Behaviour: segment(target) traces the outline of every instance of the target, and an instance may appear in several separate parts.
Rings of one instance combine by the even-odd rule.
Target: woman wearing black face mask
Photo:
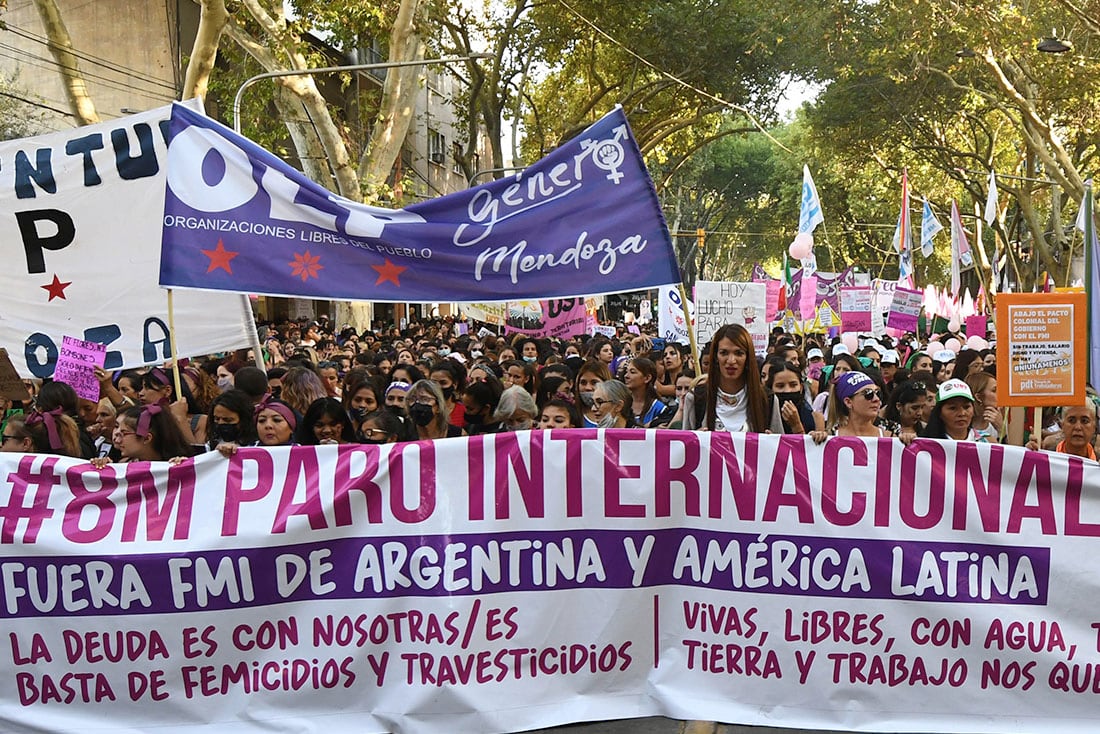
[[[363,374],[347,384],[343,392],[342,400],[343,405],[351,419],[355,430],[358,431],[365,417],[383,407],[384,395],[379,378]]]
[[[237,389],[230,389],[213,400],[208,420],[208,437],[207,444],[208,450],[215,450],[219,444],[228,443],[239,445],[250,445],[258,441],[254,430],[253,411],[253,403],[246,393]]]
[[[466,430],[469,435],[473,435],[502,432],[504,424],[492,418],[499,402],[502,391],[500,380],[469,383],[462,394],[462,401],[465,407]]]
[[[445,411],[445,401],[438,384],[429,380],[420,380],[409,389],[406,399],[406,404],[409,417],[415,426],[418,440],[437,439],[464,435],[463,429],[448,423]]]

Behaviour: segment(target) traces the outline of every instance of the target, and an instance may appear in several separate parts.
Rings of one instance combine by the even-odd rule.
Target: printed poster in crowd
[[[507,319],[507,304],[502,302],[500,303],[460,303],[460,310],[464,313],[471,319],[495,326],[503,326]]]
[[[894,292],[887,321],[887,326],[904,332],[916,332],[918,328],[918,318],[923,305],[924,295],[922,291],[898,286]]]
[[[518,333],[538,337],[565,339],[587,333],[588,319],[584,297],[571,299],[553,299],[541,301],[514,301],[506,303],[506,320],[505,325],[507,334]]]
[[[818,321],[823,328],[828,329],[840,325],[840,318],[830,306],[828,302],[822,302],[818,309]]]
[[[686,345],[690,344],[689,325],[686,320],[682,303],[679,286],[674,285],[658,288],[658,334],[668,342]],[[694,304],[688,300],[688,312],[694,321],[695,308]]]
[[[731,282],[697,281],[695,289],[696,325],[696,338],[700,345],[708,343],[719,327],[726,324],[742,324],[752,336],[756,351],[760,353],[766,351],[769,332],[769,323],[766,318],[766,285],[760,282]]]
[[[871,330],[871,302],[872,290],[868,287],[844,287],[840,289],[840,313],[842,330],[846,332],[866,332]]]
[[[1082,292],[1070,293],[998,294],[996,305],[997,333],[997,389],[999,406],[1018,407],[1081,405],[1085,403],[1085,387],[1087,380],[1087,295]]]
[[[271,153],[215,121],[177,105],[172,110],[168,184],[164,197],[160,282],[162,286],[331,299],[356,299],[380,302],[491,301],[570,298],[589,294],[625,292],[681,282],[675,254],[656,193],[622,109],[617,107],[574,138],[519,173],[394,211],[370,206],[332,194]],[[203,174],[210,161],[221,162],[225,173],[215,181]]]
[[[81,340],[68,336],[64,336],[55,369],[54,380],[67,383],[73,388],[79,398],[96,402],[100,401],[100,385],[94,371],[98,367],[103,367],[107,349],[105,345]]]
[[[25,139],[0,142],[0,241],[9,244],[5,265],[0,271],[0,338],[21,376],[43,378],[53,375],[64,335],[106,345],[105,367],[110,370],[162,363],[171,356],[167,292],[157,285],[160,251],[159,247],[168,157],[166,139],[169,106],[106,122]],[[174,318],[178,356],[195,356],[247,347],[256,332],[248,298],[223,294],[174,293]],[[197,255],[201,248],[217,250],[216,238],[204,245],[188,244]]]
[[[592,336],[603,336],[613,340],[617,335],[617,330],[615,326],[600,325],[593,322],[589,324],[589,334]]]
[[[205,454],[178,464],[139,462],[96,468],[79,459],[0,453],[0,502],[8,516],[0,557],[4,641],[0,655],[0,729],[12,732],[288,732],[442,734],[526,731],[588,721],[654,716],[819,730],[1081,734],[1095,730],[1097,649],[1095,546],[1100,532],[1100,472],[1075,456],[970,442],[842,437],[815,444],[809,437],[742,433],[579,429],[519,432],[387,445],[244,447],[231,457]]]

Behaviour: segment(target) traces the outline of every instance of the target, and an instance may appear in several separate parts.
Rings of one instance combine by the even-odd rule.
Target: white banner
[[[0,271],[0,346],[6,347],[18,371],[25,376],[51,376],[64,334],[107,345],[106,368],[112,369],[164,362],[169,355],[167,291],[158,287],[161,229],[166,173],[166,132],[170,108],[166,107],[100,124],[38,137],[0,143],[0,239],[8,248],[6,264]],[[247,298],[230,294],[179,292],[174,295],[174,315],[179,356],[194,356],[247,346],[255,327]]]
[[[1094,553],[1100,527],[1100,471],[1092,461],[987,444],[834,438],[819,446],[804,437],[711,432],[562,430],[521,432],[382,447],[362,445],[243,449],[230,460],[213,453],[175,467],[137,463],[99,469],[65,458],[0,454],[0,609],[5,631],[0,657],[0,729],[7,731],[294,731],[442,733],[528,730],[579,721],[655,715],[773,726],[904,732],[1095,732],[1099,664]]]
[[[695,289],[696,305],[695,319],[697,340],[700,345],[707,343],[720,326],[727,324],[742,324],[752,336],[756,351],[761,354],[766,350],[769,331],[769,325],[766,319],[767,288],[765,283],[757,282],[744,283],[697,281]]]
[[[663,286],[658,289],[658,335],[669,343],[690,344],[689,326],[686,321],[678,286]],[[688,304],[688,311],[694,323],[694,305],[689,299]]]

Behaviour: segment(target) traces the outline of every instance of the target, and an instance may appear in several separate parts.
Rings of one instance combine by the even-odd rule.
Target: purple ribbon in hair
[[[139,418],[135,432],[138,436],[143,437],[148,436],[150,431],[150,425],[152,417],[162,412],[164,408],[159,404],[150,404],[143,407],[142,412]]]
[[[48,411],[33,411],[25,420],[26,425],[32,426],[45,423],[46,428],[51,450],[61,450],[63,445],[58,428],[58,420],[64,413],[64,409],[60,406]]]
[[[296,418],[292,409],[286,404],[271,397],[270,393],[267,393],[256,406],[254,412],[254,417],[258,417],[263,410],[271,410],[281,415],[290,426],[292,430],[296,428]]]

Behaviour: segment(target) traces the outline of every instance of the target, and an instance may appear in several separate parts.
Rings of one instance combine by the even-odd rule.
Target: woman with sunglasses
[[[881,406],[881,390],[867,373],[853,371],[845,373],[839,377],[833,387],[833,393],[835,397],[835,408],[840,418],[840,422],[833,435],[840,436],[875,437],[891,437],[893,434],[876,424]],[[828,435],[823,431],[813,431],[811,435],[817,443],[821,443]]]

